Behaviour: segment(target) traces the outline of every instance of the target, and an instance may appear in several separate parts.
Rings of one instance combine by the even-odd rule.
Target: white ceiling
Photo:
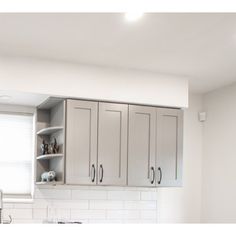
[[[206,92],[236,81],[236,14],[184,14],[146,13],[138,22],[127,22],[123,14],[119,13],[77,13],[75,14],[0,14],[0,55],[26,56],[60,60],[117,67],[134,68],[142,69],[164,73],[188,76],[191,90],[197,92]]]

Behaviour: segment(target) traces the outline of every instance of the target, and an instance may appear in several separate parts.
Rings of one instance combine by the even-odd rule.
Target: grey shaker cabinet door
[[[129,105],[129,129],[128,152],[128,186],[155,186],[154,174],[155,170],[155,146],[156,112],[156,108],[152,107]]]
[[[121,186],[127,184],[127,141],[128,125],[127,127],[128,119],[128,105],[124,104],[104,103],[100,102],[99,105],[99,119],[98,140],[98,179],[97,183],[100,185],[117,185]]]
[[[66,184],[77,184],[94,185],[96,184],[97,158],[97,117],[98,103],[94,102],[74,100],[67,100],[67,116],[66,143]]]
[[[183,138],[183,111],[178,109],[157,108],[157,124],[156,155],[156,174],[157,172],[156,179],[157,185],[165,187],[172,186],[181,186],[182,182],[182,174]]]

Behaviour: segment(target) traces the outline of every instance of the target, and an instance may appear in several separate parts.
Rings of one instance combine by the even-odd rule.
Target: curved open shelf
[[[50,127],[42,129],[37,132],[37,135],[49,135],[53,133],[57,132],[61,130],[63,130],[63,126],[56,126],[54,127]]]
[[[63,184],[63,181],[55,181],[47,182],[40,181],[36,182],[36,185],[59,185]]]
[[[63,157],[63,154],[59,153],[61,154],[51,154],[41,155],[36,158],[38,160],[48,160],[54,158]]]

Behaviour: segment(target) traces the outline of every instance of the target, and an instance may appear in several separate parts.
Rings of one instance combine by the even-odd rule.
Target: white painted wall
[[[137,70],[114,69],[103,67],[82,65],[69,63],[65,63],[54,61],[49,61],[26,58],[14,58],[0,57],[0,82],[2,90],[12,90],[26,92],[65,96],[92,99],[105,100],[121,102],[144,104],[177,107],[188,107],[188,83],[187,79],[183,77],[171,76]]]
[[[211,92],[204,96],[204,108],[207,113],[207,120],[204,124],[204,144],[203,151],[204,149],[203,162],[203,173],[202,218],[203,222],[210,222],[214,223],[218,222],[223,223],[236,223],[236,205],[235,201],[236,197],[236,84]]]
[[[185,110],[184,115],[184,130],[183,175],[183,187],[179,188],[158,188],[157,193],[157,204],[158,222],[163,223],[199,223],[201,220],[201,194],[202,180],[201,176],[202,162],[202,132],[203,130],[202,123],[198,121],[198,112],[202,110],[202,99],[201,95],[190,95],[189,108]]]

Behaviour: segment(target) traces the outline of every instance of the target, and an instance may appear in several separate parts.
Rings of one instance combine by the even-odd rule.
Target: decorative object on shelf
[[[59,146],[58,146],[56,138],[53,138],[53,142],[51,142],[51,144],[46,143],[44,139],[43,142],[41,145],[41,153],[42,155],[53,154],[57,154],[59,151]]]
[[[54,138],[54,142],[52,144],[51,142],[51,146],[50,144],[52,150],[50,151],[52,151],[51,154],[57,154],[59,151],[59,146],[58,146],[56,138]]]
[[[49,154],[53,154],[54,153],[53,150],[53,144],[52,143],[48,145],[48,150]]]
[[[49,154],[49,149],[48,145],[45,141],[44,139],[43,142],[41,145],[41,154],[44,155]]]
[[[41,177],[41,181],[44,182],[51,182],[56,180],[56,172],[54,171],[48,171],[50,172],[46,172],[42,173]]]

